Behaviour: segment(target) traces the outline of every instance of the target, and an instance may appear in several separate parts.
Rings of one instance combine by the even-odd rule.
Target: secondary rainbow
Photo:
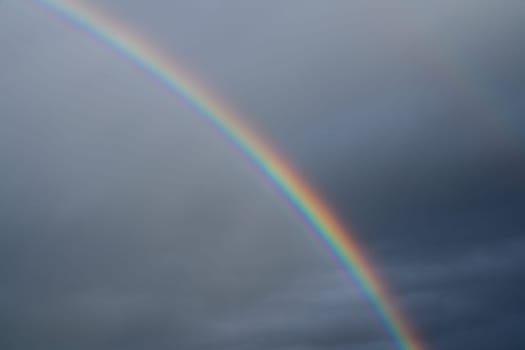
[[[212,95],[173,60],[114,18],[107,15],[86,2],[75,0],[42,0],[36,1],[89,33],[150,75],[183,99],[220,132],[244,154],[271,183],[302,217],[310,227],[313,233],[325,244],[355,281],[379,316],[399,349],[412,350],[422,350],[423,346],[412,330],[355,240],[351,237],[351,233],[343,226],[323,199],[299,175],[260,135],[254,132],[233,109]]]

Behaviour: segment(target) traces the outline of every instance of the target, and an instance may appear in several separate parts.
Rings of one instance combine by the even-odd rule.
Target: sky
[[[5,0],[0,2],[0,337],[2,350],[88,349],[379,350],[395,348],[383,324],[355,284],[283,201],[224,138],[199,118],[187,104],[86,33],[46,10],[38,1]],[[92,4],[142,34],[235,109],[323,195],[362,246],[427,349],[522,349],[524,344],[525,192],[525,23],[525,4],[513,1],[394,1],[374,3],[363,1],[252,0],[188,1],[89,0]]]

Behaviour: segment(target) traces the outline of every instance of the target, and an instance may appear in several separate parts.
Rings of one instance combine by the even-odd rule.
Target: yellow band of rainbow
[[[310,227],[313,233],[327,246],[350,276],[357,284],[379,316],[399,349],[412,350],[422,350],[423,346],[405,320],[388,292],[348,230],[339,221],[325,202],[292,168],[289,164],[240,118],[238,114],[224,103],[216,98],[171,59],[152,46],[145,40],[127,28],[114,18],[104,14],[85,2],[78,0],[36,0],[55,13],[82,28],[134,64],[149,74],[185,101],[218,130],[246,156],[296,210]]]

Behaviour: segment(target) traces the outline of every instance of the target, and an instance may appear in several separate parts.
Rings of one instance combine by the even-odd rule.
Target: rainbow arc
[[[324,243],[364,294],[392,337],[398,348],[406,350],[422,350],[423,346],[404,317],[390,294],[348,229],[343,226],[329,206],[311,186],[307,184],[286,160],[276,152],[264,138],[249,127],[241,116],[223,101],[216,98],[202,85],[193,78],[189,72],[181,67],[172,59],[128,28],[117,19],[101,11],[84,1],[74,0],[43,0],[37,1],[56,14],[81,28],[148,74],[172,92],[184,100],[203,118],[223,135],[255,165],[263,177],[269,180],[287,202],[291,204],[310,228],[312,233]]]

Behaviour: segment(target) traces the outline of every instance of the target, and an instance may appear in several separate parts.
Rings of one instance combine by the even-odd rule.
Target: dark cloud
[[[0,309],[0,346],[5,349],[118,349],[173,348],[198,349],[391,349],[393,343],[366,300],[308,235],[307,230],[212,128],[206,127],[187,106],[95,40],[33,3],[4,1],[0,9],[0,162]],[[279,148],[333,205],[336,212],[350,225],[423,339],[434,349],[520,349],[522,344],[523,302],[521,295],[524,241],[525,171],[523,58],[524,6],[509,1],[483,4],[474,1],[406,2],[380,6],[366,2],[331,1],[323,4],[299,0],[279,3],[233,1],[218,2],[123,1],[95,2],[178,58],[231,103]]]

